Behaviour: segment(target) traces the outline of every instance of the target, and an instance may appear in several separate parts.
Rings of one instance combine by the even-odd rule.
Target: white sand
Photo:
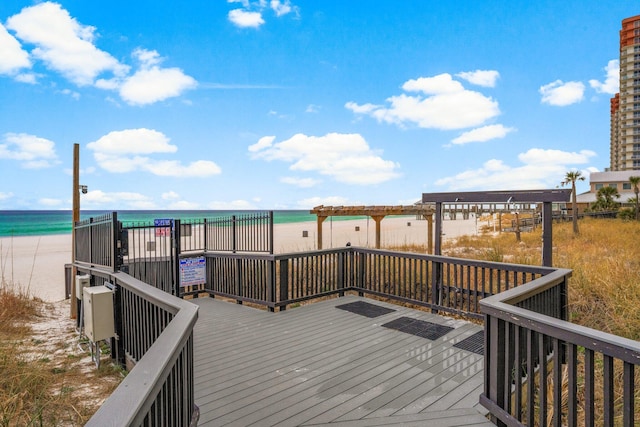
[[[11,283],[46,301],[59,301],[64,299],[65,264],[71,263],[71,234],[63,235],[16,237],[0,238],[0,269],[2,284]],[[371,219],[333,221],[329,218],[323,224],[323,249],[343,247],[349,242],[352,246],[363,247],[375,247],[375,222]],[[414,217],[392,217],[384,219],[381,223],[381,246],[427,245],[427,220],[418,220]],[[274,229],[274,251],[278,253],[297,252],[317,249],[317,224],[313,221],[293,224],[275,224]],[[474,218],[467,220],[443,220],[443,239],[452,238],[462,235],[476,234],[480,226]],[[306,230],[307,237],[302,236]]]

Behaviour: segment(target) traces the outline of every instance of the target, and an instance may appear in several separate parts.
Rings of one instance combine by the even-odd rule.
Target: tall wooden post
[[[549,267],[553,267],[552,254],[553,249],[552,234],[552,202],[543,202],[542,219],[543,223],[542,238],[543,243],[542,252],[542,262],[543,266]]]
[[[427,251],[429,254],[433,254],[433,214],[427,214],[429,215],[424,215],[424,216],[427,221],[427,243],[428,241]]]
[[[323,239],[322,232],[322,225],[324,221],[326,218],[326,216],[322,216],[318,215],[317,218],[317,250],[321,250],[323,245],[322,244]]]
[[[72,249],[71,253],[72,257],[72,264],[75,264],[75,248],[76,242],[75,225],[80,219],[79,166],[79,144],[75,143],[73,149],[73,171],[72,218]],[[77,273],[75,265],[72,268],[72,274],[70,312],[70,317],[74,320],[77,316],[77,310],[76,289],[75,282]]]
[[[384,218],[386,216],[382,215],[378,216],[379,215],[376,215],[371,217],[375,220],[376,248],[376,249],[380,249],[381,245],[381,222]]]

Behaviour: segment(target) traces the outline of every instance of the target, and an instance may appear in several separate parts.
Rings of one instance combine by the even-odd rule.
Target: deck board
[[[240,305],[208,298],[193,300],[200,306],[199,317],[194,332],[195,396],[200,412],[200,425],[265,426],[271,425],[294,426],[310,425],[361,426],[388,425],[422,425],[426,422],[434,426],[475,425],[491,426],[478,402],[483,380],[483,356],[452,346],[482,329],[478,325],[361,297],[346,296],[276,313],[272,313]],[[454,328],[442,338],[431,340],[381,326],[400,317],[409,317]],[[337,305],[362,301],[395,310],[374,318],[336,308]]]

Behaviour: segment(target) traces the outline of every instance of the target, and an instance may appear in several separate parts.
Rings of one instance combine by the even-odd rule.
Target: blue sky
[[[302,1],[292,0],[156,2],[128,1],[91,2],[80,0],[53,2],[2,0],[0,10],[0,209],[71,209],[73,143],[80,144],[81,182],[90,190],[81,197],[82,209],[309,209],[318,205],[391,205],[415,203],[427,192],[556,188],[568,170],[603,171],[609,164],[609,100],[618,90],[619,29],[624,18],[640,14],[637,2],[568,1]]]

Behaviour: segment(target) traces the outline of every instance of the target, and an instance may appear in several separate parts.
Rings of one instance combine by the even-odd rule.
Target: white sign
[[[195,257],[193,258],[186,258],[180,259],[180,286],[183,287],[204,284],[206,283],[206,262],[205,257]]]

